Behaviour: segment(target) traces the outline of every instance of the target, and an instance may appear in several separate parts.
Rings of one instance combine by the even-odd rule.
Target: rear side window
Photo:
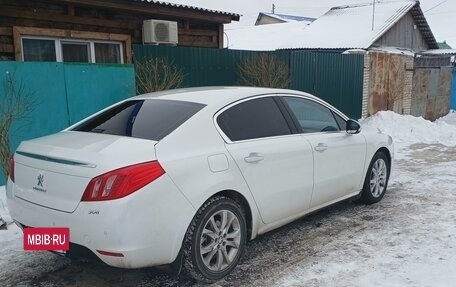
[[[292,134],[286,121],[274,100],[270,97],[264,97],[247,101],[234,106],[221,113],[217,118],[218,125],[231,141],[236,141],[260,138]]]
[[[191,102],[153,99],[155,100],[140,100],[128,101],[118,105],[80,124],[72,130],[76,131],[99,133],[140,138],[158,141],[165,137],[203,108],[205,105]]]

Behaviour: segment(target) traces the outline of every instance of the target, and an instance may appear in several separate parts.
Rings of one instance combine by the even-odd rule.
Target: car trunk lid
[[[85,189],[92,178],[112,170],[139,163],[156,160],[155,147],[156,141],[120,136],[82,132],[65,131],[57,134],[28,141],[22,142],[15,154],[15,182],[16,188],[15,193],[16,197],[37,205],[65,212],[72,212],[77,208]]]

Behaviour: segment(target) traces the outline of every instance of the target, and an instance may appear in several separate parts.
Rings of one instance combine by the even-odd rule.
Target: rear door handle
[[[246,157],[244,158],[245,162],[250,163],[256,163],[261,161],[265,158],[264,157],[262,154],[258,153],[251,153]]]
[[[322,152],[328,149],[328,146],[326,144],[322,143],[318,143],[317,147],[316,145],[314,149],[317,151]]]

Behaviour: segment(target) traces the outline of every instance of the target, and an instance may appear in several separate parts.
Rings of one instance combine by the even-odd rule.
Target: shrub
[[[162,58],[154,58],[152,59],[144,59],[140,61],[135,61],[136,83],[136,90],[138,94],[153,92],[171,89],[180,87],[184,79],[184,75],[182,71],[167,60]]]
[[[289,69],[287,64],[277,59],[273,56],[269,54],[262,54],[248,59],[241,63],[238,68],[239,70],[239,81],[241,85],[244,85],[258,87],[283,88],[289,88],[291,82],[290,80]]]

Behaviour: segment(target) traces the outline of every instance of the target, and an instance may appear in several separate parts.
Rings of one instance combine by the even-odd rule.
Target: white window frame
[[[120,64],[124,64],[123,46],[122,42],[113,41],[91,40],[79,39],[57,38],[48,37],[32,36],[25,35],[21,37],[21,45],[23,46],[23,39],[48,40],[53,40],[55,46],[56,62],[63,62],[63,58],[62,43],[72,43],[89,44],[89,50],[88,48],[89,56],[89,63],[96,63],[95,46],[96,43],[105,44],[113,44],[121,46],[119,50],[120,52]],[[24,61],[24,53],[22,49],[22,61]]]
[[[85,43],[89,43],[90,47],[90,63],[96,63],[95,52],[95,44],[99,43],[104,44],[113,44],[120,45],[120,64],[131,64],[132,58],[131,36],[128,34],[120,34],[97,32],[80,31],[74,30],[55,29],[49,28],[50,29],[28,27],[13,26],[13,36],[15,57],[17,61],[24,61],[23,44],[23,39],[31,39],[54,40],[55,44],[56,62],[62,62],[61,42],[69,42],[71,41]]]
[[[80,44],[85,45],[87,46],[88,58],[88,63],[95,63],[94,55],[92,49],[92,45],[93,44],[88,41],[72,39],[55,39],[56,49],[59,52],[56,56],[57,62],[64,62],[63,59],[63,53],[62,44]]]

